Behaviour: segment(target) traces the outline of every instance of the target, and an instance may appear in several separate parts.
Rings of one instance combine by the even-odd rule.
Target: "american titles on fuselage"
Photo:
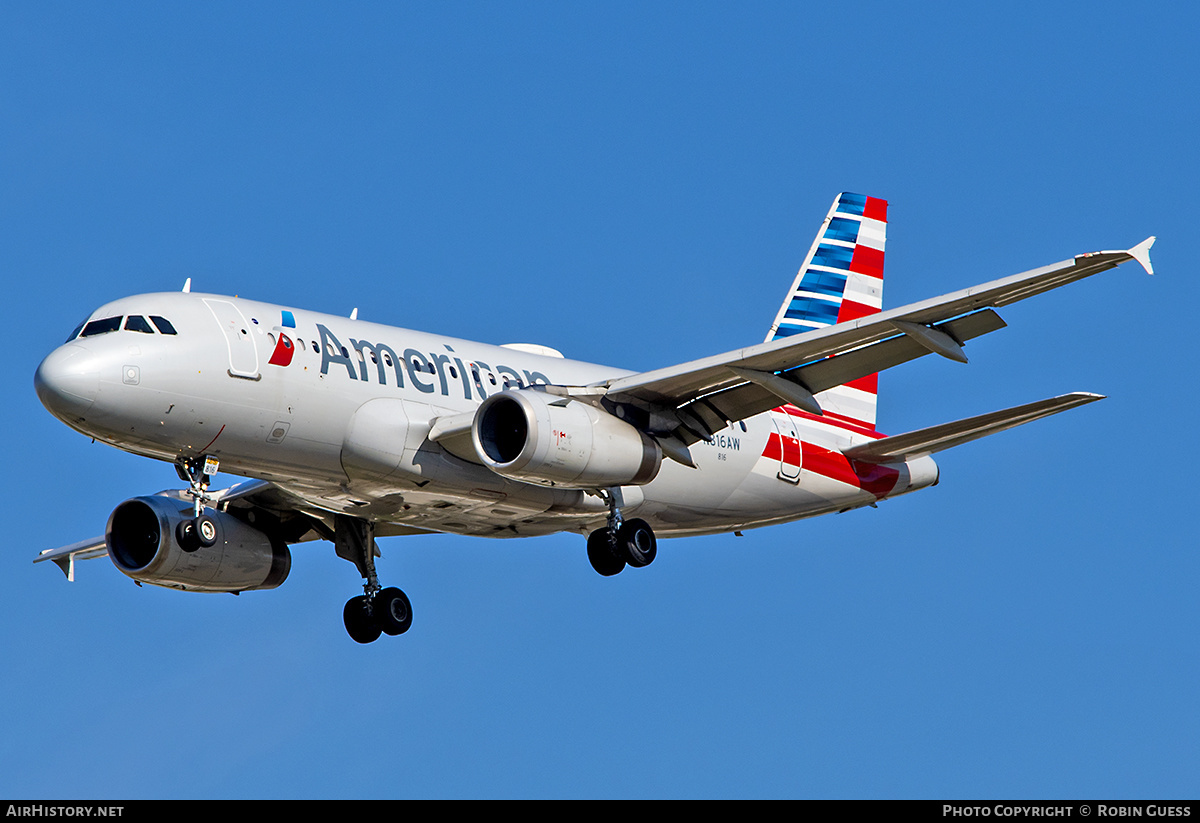
[[[464,362],[447,343],[444,347],[449,354],[432,352],[426,353],[414,348],[349,338],[349,348],[324,324],[316,323],[318,340],[311,341],[312,350],[321,356],[320,374],[328,375],[332,366],[344,367],[348,379],[406,388],[405,373],[409,382],[419,393],[449,396],[460,382],[464,400],[485,399],[491,394],[508,389],[551,384],[550,378],[540,371],[521,370],[502,364],[492,365],[478,360]],[[155,327],[161,334],[176,335],[176,330],[167,319],[156,315],[150,316],[150,323],[141,315],[117,316],[82,322],[67,340],[86,338],[123,330],[153,335]],[[285,367],[291,363],[298,344],[282,329],[295,329],[294,312],[284,311],[279,331],[270,335],[274,348],[268,364]],[[340,374],[340,368],[333,368],[333,374]]]
[[[312,343],[321,355],[321,375],[328,375],[332,365],[343,367],[349,379],[370,382],[373,377],[380,385],[390,385],[389,374],[393,375],[397,388],[405,388],[404,374],[408,373],[408,382],[420,392],[427,394],[438,393],[449,396],[453,382],[460,380],[464,399],[485,399],[490,395],[484,384],[494,387],[493,393],[510,388],[521,388],[532,385],[547,385],[552,381],[541,372],[526,370],[519,372],[510,366],[499,364],[494,367],[481,361],[464,362],[449,345],[444,345],[449,354],[431,352],[427,355],[414,348],[404,348],[402,354],[397,355],[397,348],[387,344],[349,338],[349,350],[323,323],[315,325],[321,341]],[[368,358],[373,368],[368,367]]]

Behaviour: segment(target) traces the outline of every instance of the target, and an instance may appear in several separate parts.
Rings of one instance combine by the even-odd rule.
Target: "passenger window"
[[[165,335],[176,335],[177,332],[171,323],[161,316],[150,316],[150,319],[159,332]]]
[[[122,317],[118,316],[93,321],[86,324],[83,329],[80,337],[88,337],[116,331],[120,329]]]
[[[125,330],[133,331],[148,334],[154,334],[153,330],[144,317],[135,315],[127,317],[124,326]]]

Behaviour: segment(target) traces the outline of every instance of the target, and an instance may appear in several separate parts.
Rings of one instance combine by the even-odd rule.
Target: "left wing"
[[[248,480],[209,494],[208,504],[224,511],[232,509],[247,508],[278,518],[283,537],[289,544],[314,539],[333,539],[332,524],[325,522],[318,510],[305,506],[270,482],[259,480]],[[65,546],[40,552],[34,563],[51,561],[58,565],[70,581],[74,581],[75,561],[108,556],[106,535],[95,537]],[[183,490],[167,490],[158,494],[191,500]]]
[[[728,424],[770,410],[784,401],[817,414],[823,413],[814,394],[932,352],[966,363],[961,344],[1006,325],[993,310],[1135,260],[1152,275],[1149,252],[1154,236],[1128,250],[1095,252],[956,292],[816,330],[671,367],[615,379],[607,383],[604,405],[640,417],[644,428],[658,438],[668,452],[711,437]]]
[[[80,559],[85,559],[108,556],[105,536],[101,536],[82,541],[55,549],[43,550],[33,562],[53,561],[63,571],[69,581],[75,581],[75,560]]]

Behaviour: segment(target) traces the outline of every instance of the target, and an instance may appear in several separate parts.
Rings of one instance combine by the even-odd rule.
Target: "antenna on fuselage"
[[[191,277],[186,278],[186,279],[182,289],[182,293],[190,293],[191,285]]]
[[[350,315],[350,319],[355,320],[357,319],[357,315],[358,309],[356,306],[352,311]]]

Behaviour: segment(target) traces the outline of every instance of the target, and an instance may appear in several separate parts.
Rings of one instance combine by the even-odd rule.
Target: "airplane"
[[[878,372],[931,353],[965,364],[964,343],[1005,326],[996,309],[1134,260],[1150,275],[1152,236],[1127,251],[1098,251],[895,309],[881,305],[888,201],[844,192],[836,197],[762,344],[642,373],[568,359],[552,348],[535,344],[483,344],[350,318],[219,295],[183,291],[130,296],[99,307],[41,362],[34,377],[38,397],[50,412],[76,431],[134,454],[173,463],[185,487],[128,499],[112,510],[103,535],[40,553],[74,581],[76,559],[106,556],[133,581],[189,591],[238,593],[280,586],[291,569],[291,546],[323,539],[357,568],[365,584],[342,610],[346,631],[359,644],[403,633],[412,625],[412,606],[402,589],[380,585],[375,562],[378,537],[440,533],[506,538],[573,532],[585,535],[588,561],[604,577],[653,562],[659,538],[734,532],[867,506],[938,483],[936,452],[1103,398],[1079,391],[894,436],[876,430]],[[220,491],[209,487],[218,470],[248,478]]]

